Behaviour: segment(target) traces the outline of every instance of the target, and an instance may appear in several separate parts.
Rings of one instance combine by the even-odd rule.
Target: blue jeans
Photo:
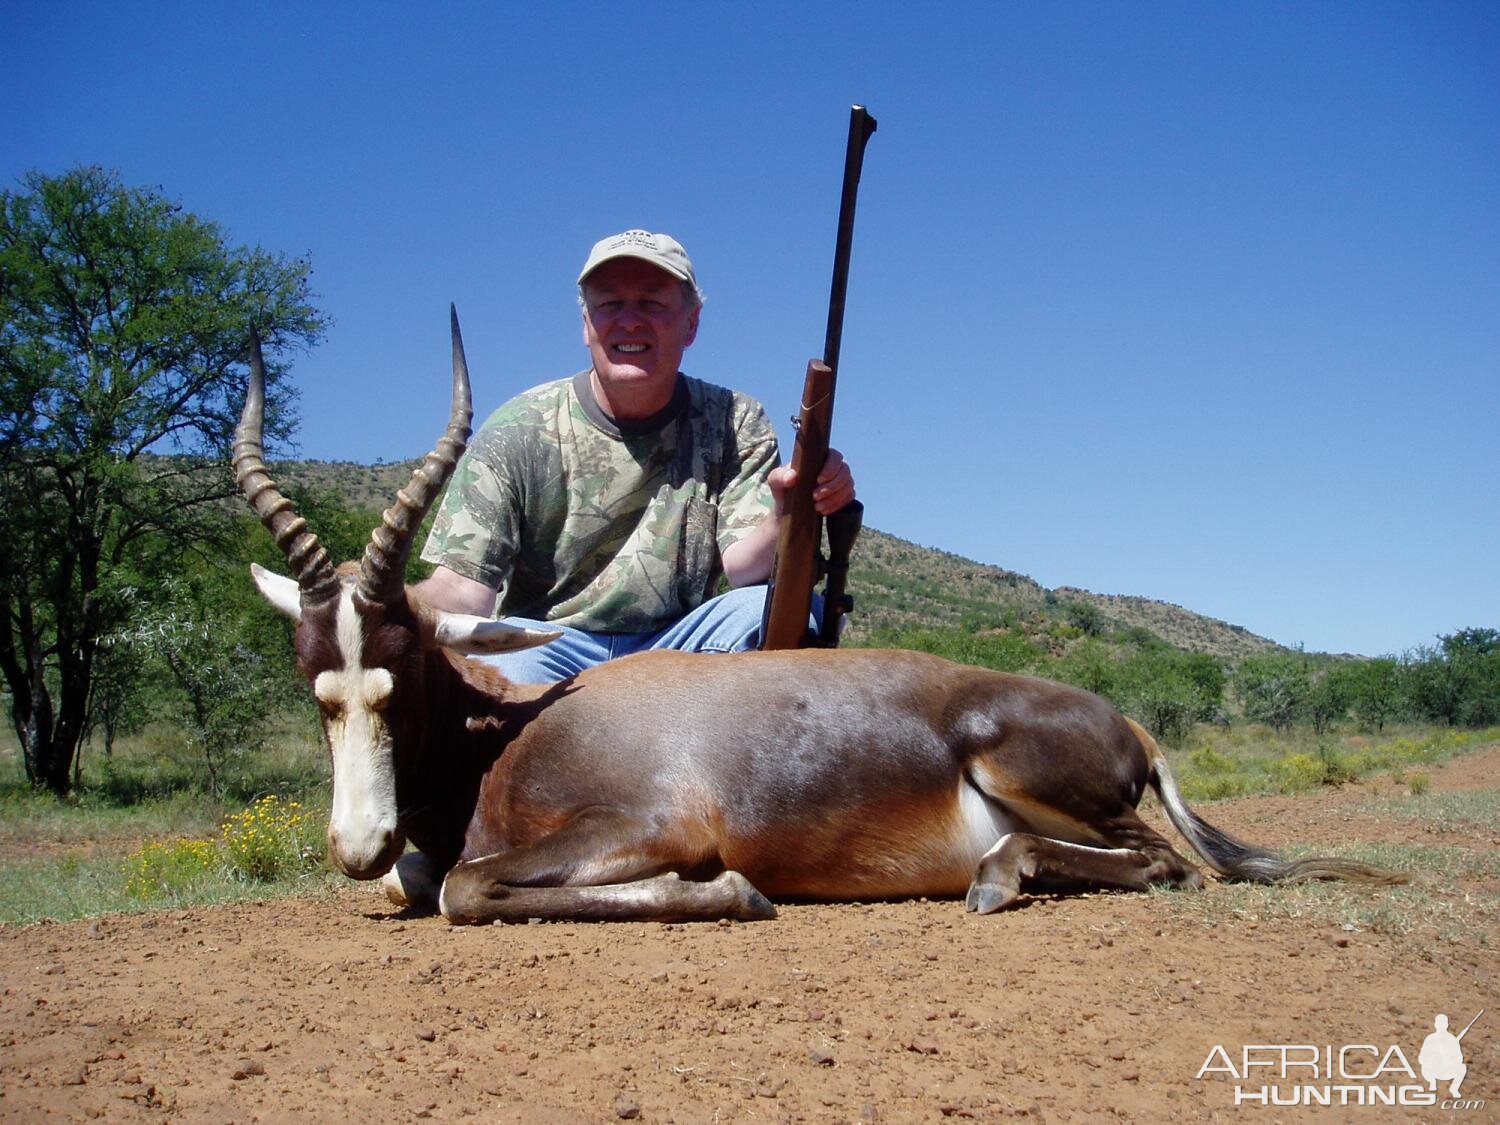
[[[597,633],[523,618],[505,617],[507,623],[533,628],[561,631],[564,635],[546,645],[482,658],[514,682],[540,684],[557,682],[603,662],[640,651],[663,649],[691,652],[718,653],[750,650],[757,647],[767,588],[762,585],[737,588],[704,603],[665,629],[652,633]]]

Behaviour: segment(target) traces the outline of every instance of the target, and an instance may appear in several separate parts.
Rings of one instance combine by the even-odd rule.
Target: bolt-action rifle
[[[855,500],[828,518],[828,557],[821,555],[824,519],[816,512],[811,494],[827,457],[842,329],[856,201],[865,145],[878,123],[862,105],[851,109],[824,356],[809,361],[799,418],[794,419],[796,438],[790,464],[796,471],[796,483],[786,496],[762,623],[760,647],[766,649],[837,646],[842,617],[853,608],[846,591],[848,560],[862,523],[863,504]],[[814,587],[824,576],[823,611],[817,630],[808,628]]]

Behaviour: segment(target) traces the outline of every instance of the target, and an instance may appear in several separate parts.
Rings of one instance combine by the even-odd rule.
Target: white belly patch
[[[959,781],[958,803],[960,814],[959,838],[955,843],[955,850],[971,874],[981,858],[1004,836],[1021,829],[1020,822],[1010,816],[995,802],[988,798],[970,783],[967,778],[961,777]]]

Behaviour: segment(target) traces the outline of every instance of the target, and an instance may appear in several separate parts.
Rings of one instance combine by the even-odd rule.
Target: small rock
[[[436,1038],[436,1031],[430,1028],[424,1028],[416,1031],[416,1038],[421,1041],[428,1042],[434,1042]]]
[[[622,1120],[633,1120],[639,1118],[641,1111],[641,1107],[637,1101],[624,1095],[615,1097],[614,1104],[614,1110],[616,1117]]]
[[[87,1074],[86,1067],[80,1066],[75,1069],[64,1076],[61,1084],[67,1086],[77,1086],[85,1084]]]
[[[755,1091],[756,1096],[772,1099],[777,1098],[781,1089],[787,1085],[788,1079],[784,1078],[779,1080],[773,1079],[769,1073],[762,1073],[757,1077]]]
[[[263,1063],[245,1058],[237,1062],[231,1076],[233,1080],[238,1081],[244,1080],[253,1076],[264,1076],[266,1072]]]
[[[814,1048],[808,1052],[809,1061],[818,1066],[832,1067],[835,1063],[834,1056],[829,1052],[820,1048]]]

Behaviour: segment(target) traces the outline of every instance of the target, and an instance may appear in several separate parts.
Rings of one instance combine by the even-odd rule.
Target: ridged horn
[[[374,530],[361,563],[357,589],[365,599],[388,605],[404,595],[406,566],[416,532],[435,498],[451,475],[468,441],[472,416],[470,384],[456,309],[450,304],[453,379],[450,419],[446,432],[416,470],[406,488],[398,491],[395,503],[383,513],[381,525]]]
[[[289,562],[305,605],[319,604],[338,595],[338,583],[334,567],[326,551],[267,473],[264,459],[263,438],[265,387],[264,363],[259,335],[252,325],[250,341],[250,378],[240,422],[236,430],[232,451],[232,463],[238,486]]]

